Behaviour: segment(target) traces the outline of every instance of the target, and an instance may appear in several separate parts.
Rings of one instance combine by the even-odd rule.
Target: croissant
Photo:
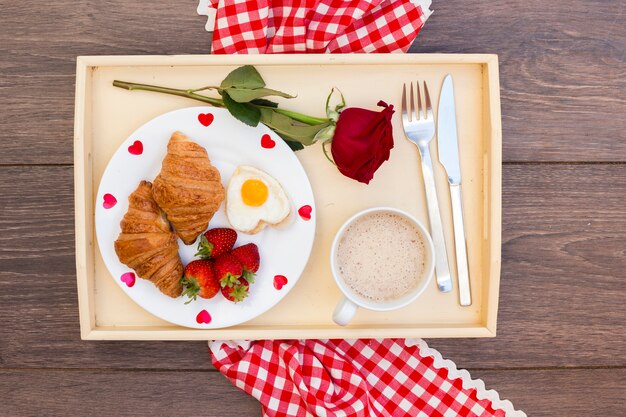
[[[115,250],[120,262],[135,270],[139,277],[149,280],[154,283],[161,292],[171,297],[178,297],[182,291],[180,280],[183,273],[183,266],[178,251],[177,239],[164,215],[153,198],[153,185],[147,181],[141,181],[138,187],[129,197],[129,207],[120,224],[122,230],[114,244]]]
[[[219,208],[225,197],[224,189],[219,171],[211,164],[206,151],[203,147],[193,142],[186,136],[180,132],[176,132],[171,136],[167,149],[167,153],[163,161],[161,170],[154,182],[153,191],[154,198],[157,203],[166,214],[168,219],[183,242],[188,245],[194,242],[200,233],[206,230],[211,219]]]

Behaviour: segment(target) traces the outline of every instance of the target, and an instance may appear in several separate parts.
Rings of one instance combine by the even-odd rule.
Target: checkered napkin
[[[430,12],[430,0],[226,0],[200,0],[198,12],[214,18],[212,53],[217,54],[284,53],[297,53],[406,52],[422,27]]]
[[[510,401],[501,401],[496,391],[486,391],[482,380],[473,380],[465,370],[458,370],[453,362],[442,359],[440,353],[428,347],[423,340],[385,339],[363,340],[310,340],[231,342],[210,342],[213,365],[237,387],[258,399],[262,405],[264,417],[300,416],[320,416],[337,417],[342,416],[437,417],[468,416],[526,417],[525,412],[515,411]]]

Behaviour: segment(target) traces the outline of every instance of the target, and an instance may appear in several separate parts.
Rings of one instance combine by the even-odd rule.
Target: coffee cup
[[[359,307],[375,311],[389,311],[399,309],[412,303],[424,292],[432,279],[434,272],[434,248],[432,240],[426,228],[414,217],[405,211],[389,207],[375,207],[356,213],[343,224],[335,235],[330,254],[331,271],[336,282],[342,293],[342,298],[337,305],[333,314],[333,321],[342,326],[347,325],[355,315]],[[371,242],[378,242],[381,247],[373,247]],[[392,275],[388,277],[381,275],[387,273],[386,267]],[[376,280],[384,281],[381,286]]]

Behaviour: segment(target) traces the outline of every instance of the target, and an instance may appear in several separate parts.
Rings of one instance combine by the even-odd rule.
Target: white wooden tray
[[[501,127],[498,64],[496,55],[390,54],[364,55],[154,56],[78,56],[76,86],[75,143],[76,261],[82,339],[150,339],[157,340],[404,337],[495,337],[500,272],[501,218]],[[293,291],[275,307],[257,318],[242,325],[218,330],[195,330],[174,326],[147,313],[122,292],[105,267],[95,240],[94,227],[95,193],[107,162],[123,140],[139,126],[157,115],[174,109],[202,104],[183,98],[144,92],[132,92],[112,87],[113,79],[184,88],[218,84],[232,69],[245,64],[256,65],[269,87],[298,94],[287,108],[323,117],[325,98],[332,87],[340,87],[350,106],[374,108],[380,98],[400,108],[402,82],[427,80],[435,110],[443,78],[448,73],[454,75],[463,183],[463,192],[473,303],[471,307],[459,307],[456,285],[452,293],[441,294],[434,283],[414,304],[394,312],[380,313],[360,310],[350,326],[343,328],[332,323],[331,314],[340,294],[332,279],[328,260],[331,241],[336,230],[352,213],[367,207],[379,205],[393,206],[409,211],[425,223],[427,217],[417,149],[404,138],[399,116],[394,118],[395,149],[369,186],[344,178],[324,157],[318,145],[297,153],[308,174],[315,194],[318,220],[315,245],[307,268]],[[451,263],[455,263],[449,194],[441,191],[440,200]],[[441,166],[436,164],[436,178],[439,190],[447,190],[446,176]]]

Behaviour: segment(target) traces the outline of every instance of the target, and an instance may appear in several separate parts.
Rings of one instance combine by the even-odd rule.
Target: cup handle
[[[333,321],[337,324],[341,326],[345,326],[351,321],[355,314],[358,308],[358,306],[344,296],[337,305],[334,311],[333,316]]]

